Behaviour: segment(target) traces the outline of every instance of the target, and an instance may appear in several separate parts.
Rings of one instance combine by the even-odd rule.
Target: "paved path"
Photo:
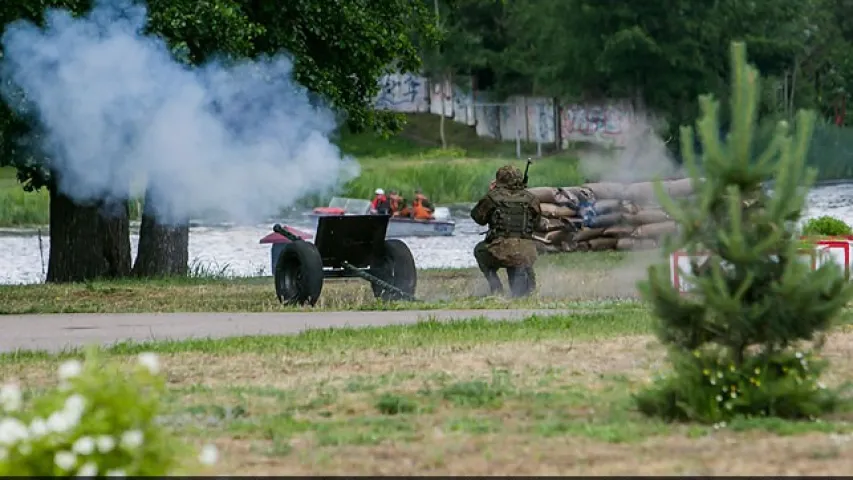
[[[260,313],[179,313],[0,315],[0,353],[21,350],[44,350],[53,351],[95,343],[106,345],[125,340],[136,341],[199,338],[216,338],[272,334],[295,334],[312,328],[355,327],[409,324],[432,317],[438,321],[483,316],[493,320],[508,319],[520,319],[533,314],[588,313],[584,311],[570,310],[426,310],[422,311],[367,311]]]

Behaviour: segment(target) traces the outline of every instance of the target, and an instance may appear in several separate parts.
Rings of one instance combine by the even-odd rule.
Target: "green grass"
[[[337,141],[343,151],[358,158],[362,166],[361,175],[343,187],[339,195],[358,198],[371,198],[376,188],[398,189],[410,199],[414,189],[420,187],[435,202],[444,204],[474,202],[485,193],[496,169],[507,163],[515,163],[523,168],[525,163],[516,159],[515,144],[477,137],[473,128],[449,120],[446,125],[449,148],[443,150],[438,140],[438,116],[426,114],[408,115],[408,123],[401,133],[386,140],[373,133],[352,134],[343,132]],[[45,225],[49,222],[48,196],[46,191],[29,193],[23,192],[12,168],[4,167],[0,169],[0,227],[17,227]],[[563,153],[544,159],[530,168],[530,185],[550,184],[571,185],[582,182],[577,166],[577,160],[571,155]],[[310,207],[327,204],[331,196],[312,196],[299,201],[300,206]],[[141,202],[133,200],[131,218],[138,221]],[[523,144],[524,157],[535,155],[536,145]]]
[[[635,295],[633,279],[644,273],[638,263],[644,256],[621,252],[596,252],[542,256],[537,262],[538,292],[530,298],[512,300],[492,297],[481,298],[486,288],[482,274],[476,269],[419,270],[416,296],[423,302],[383,302],[375,299],[368,283],[360,279],[326,280],[320,300],[315,307],[284,307],[277,301],[272,277],[229,278],[220,271],[205,271],[199,266],[197,276],[179,279],[106,281],[53,285],[44,284],[0,286],[0,314],[70,313],[173,312],[251,312],[317,310],[385,310],[463,308],[557,308],[582,306],[583,302],[605,298],[632,299]]]
[[[396,475],[551,475],[773,474],[780,465],[788,472],[843,472],[845,458],[826,434],[849,434],[853,413],[845,410],[819,422],[795,422],[772,419],[741,419],[721,428],[692,424],[670,424],[637,413],[631,396],[656,373],[665,349],[649,337],[653,321],[648,312],[631,305],[607,306],[583,315],[534,316],[518,321],[489,321],[477,318],[444,322],[429,320],[410,325],[312,330],[295,335],[120,344],[103,350],[108,356],[128,362],[141,351],[159,352],[169,381],[162,421],[188,441],[198,444],[215,441],[223,456],[214,474],[375,475],[392,472]],[[37,391],[55,384],[55,370],[60,360],[83,355],[79,350],[55,354],[24,352],[0,355],[4,375],[25,379],[28,387]],[[846,331],[836,329],[835,348],[831,382],[841,382],[850,377],[850,357],[843,354]]]

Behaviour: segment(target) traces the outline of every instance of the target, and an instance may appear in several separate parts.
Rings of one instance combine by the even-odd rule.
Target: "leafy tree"
[[[773,141],[763,151],[753,152],[759,81],[757,70],[747,64],[744,43],[733,43],[730,103],[732,129],[723,142],[719,139],[718,102],[709,95],[701,96],[702,118],[696,123],[703,150],[704,179],[700,178],[691,128],[682,128],[682,150],[696,189],[696,199],[678,203],[667,197],[659,183],[657,197],[681,227],[681,235],[666,248],[669,252],[682,248],[692,255],[707,255],[701,266],[694,260],[694,273],[686,278],[696,289],[685,297],[671,285],[667,266],[650,267],[648,280],[639,285],[658,318],[657,335],[669,348],[674,372],[637,397],[641,411],[670,418],[718,422],[736,415],[764,415],[790,417],[813,417],[835,406],[837,396],[818,382],[823,364],[815,358],[820,342],[810,351],[795,351],[799,342],[816,340],[853,296],[853,287],[840,273],[838,266],[831,261],[814,270],[803,260],[796,225],[804,205],[806,192],[815,179],[815,171],[806,167],[805,161],[815,116],[813,112],[800,111],[793,136],[789,135],[787,123],[780,123]],[[774,192],[768,193],[762,186],[763,181],[774,178]]]
[[[391,70],[418,71],[421,65],[418,45],[431,45],[439,39],[433,13],[423,2],[407,0],[350,0],[343,2],[333,2],[321,0],[289,0],[285,2],[269,0],[237,0],[252,23],[262,26],[262,31],[254,41],[254,54],[270,54],[285,50],[294,56],[294,79],[345,113],[348,127],[354,131],[370,128],[387,133],[399,130],[402,126],[403,117],[395,112],[374,110],[373,100],[381,88],[377,80]]]
[[[416,70],[420,63],[416,42],[427,44],[437,38],[432,15],[422,4],[405,0],[361,0],[339,3],[316,0],[295,0],[282,3],[268,0],[149,0],[149,32],[161,35],[166,39],[176,57],[190,64],[200,64],[215,56],[240,57],[279,53],[283,49],[294,56],[296,80],[347,116],[348,123],[353,129],[372,128],[388,131],[401,127],[399,115],[389,112],[373,112],[373,99],[380,88],[377,80],[388,69]],[[122,277],[130,272],[130,247],[126,199],[102,200],[86,204],[77,203],[57,189],[57,180],[45,153],[39,149],[39,129],[36,120],[18,116],[4,103],[0,108],[0,165],[17,167],[19,179],[26,190],[47,188],[51,196],[50,257],[47,278],[49,282],[78,281],[102,277]],[[188,226],[166,226],[158,224],[155,217],[144,212],[139,252],[133,271],[142,276],[186,273]],[[9,0],[0,5],[0,23],[4,26],[21,18],[41,24],[45,8],[66,8],[79,15],[91,8],[90,0]]]

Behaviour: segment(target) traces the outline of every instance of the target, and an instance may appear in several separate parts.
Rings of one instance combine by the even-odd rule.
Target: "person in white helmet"
[[[390,215],[390,202],[383,189],[378,187],[375,191],[375,195],[373,200],[372,200],[370,209],[372,214],[385,215]]]

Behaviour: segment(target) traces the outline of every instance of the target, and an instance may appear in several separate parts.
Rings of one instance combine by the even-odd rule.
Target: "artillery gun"
[[[418,301],[414,296],[417,282],[417,272],[413,256],[406,243],[396,239],[385,239],[390,216],[385,215],[349,215],[319,217],[314,243],[310,243],[277,224],[273,226],[273,231],[289,239],[275,263],[274,279],[277,298],[284,304],[315,305],[321,294],[325,278],[361,278],[370,282],[375,297],[384,300],[399,300]]]

